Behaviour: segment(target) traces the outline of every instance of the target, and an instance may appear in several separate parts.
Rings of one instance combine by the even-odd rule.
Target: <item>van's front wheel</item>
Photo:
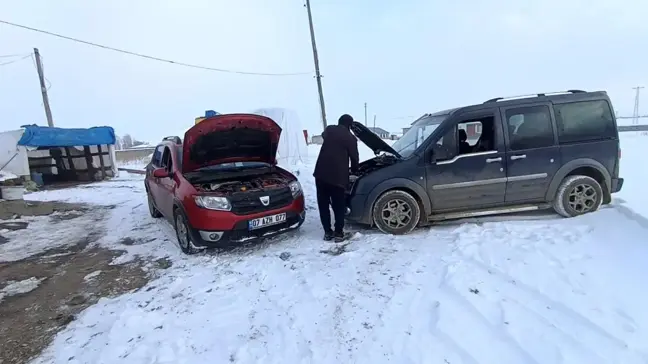
[[[417,225],[419,221],[421,212],[419,204],[413,196],[406,192],[398,190],[393,190],[385,193],[378,198],[374,205],[372,212],[374,224],[378,227],[379,230],[386,234],[403,235],[410,233]]]

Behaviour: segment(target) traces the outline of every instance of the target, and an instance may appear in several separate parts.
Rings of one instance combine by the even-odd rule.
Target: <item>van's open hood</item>
[[[359,139],[372,150],[374,154],[378,154],[381,152],[387,152],[397,157],[402,157],[395,150],[378,136],[361,123],[354,121],[351,127],[351,130],[356,136]]]
[[[264,116],[249,114],[224,114],[208,118],[198,123],[186,132],[183,142],[182,172],[186,173],[207,166],[230,162],[256,161],[276,165],[276,154],[281,133],[281,128],[271,119]]]

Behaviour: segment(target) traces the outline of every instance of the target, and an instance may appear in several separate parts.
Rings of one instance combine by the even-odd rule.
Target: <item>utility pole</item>
[[[639,99],[640,94],[640,90],[644,88],[645,87],[637,86],[632,89],[636,90],[635,101],[633,115],[632,124],[639,124],[639,103],[640,97]]]
[[[376,115],[374,115],[373,122],[373,126],[375,131],[376,125]]]
[[[305,5],[307,9],[309,24],[313,55],[316,74],[316,78],[318,91],[322,122],[323,130],[327,127],[326,114],[323,93],[321,79],[321,75],[319,67],[319,63],[318,54],[316,46],[312,16],[310,4],[310,0],[306,0]]]
[[[40,84],[43,102],[47,119],[48,125],[50,127],[54,127],[53,120],[48,98],[46,85],[45,84],[45,79],[39,51],[37,48],[34,48],[34,53]]]
[[[367,121],[367,104],[365,101],[364,106],[364,120],[365,126],[368,126]]]

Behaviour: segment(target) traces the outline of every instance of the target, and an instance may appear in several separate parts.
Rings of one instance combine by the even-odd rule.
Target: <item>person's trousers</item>
[[[321,222],[325,232],[331,232],[331,217],[329,207],[330,205],[333,209],[335,220],[335,233],[342,234],[344,228],[346,205],[346,197],[345,188],[333,185],[316,180],[317,200]]]

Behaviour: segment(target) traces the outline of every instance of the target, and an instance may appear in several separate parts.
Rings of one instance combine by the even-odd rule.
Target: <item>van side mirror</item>
[[[156,168],[155,170],[154,168],[152,175],[156,178],[165,178],[170,177],[170,173],[164,168]]]
[[[430,163],[435,163],[436,161],[436,157],[432,148],[428,153],[428,159]]]

